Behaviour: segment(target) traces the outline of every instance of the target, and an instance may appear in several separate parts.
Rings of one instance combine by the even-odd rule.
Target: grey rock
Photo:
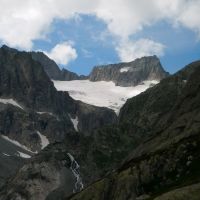
[[[56,144],[50,149],[48,148],[44,150],[39,154],[31,158],[17,173],[14,179],[11,180],[0,192],[0,200],[16,199],[35,200],[35,199],[44,200],[49,196],[54,196],[58,189],[61,193],[61,194],[68,195],[72,194],[75,182],[75,178],[70,168],[71,162],[69,157],[66,151],[61,148],[57,148]]]
[[[121,86],[134,86],[142,83],[143,81],[148,80],[161,80],[169,75],[169,73],[165,72],[159,60],[156,56],[148,56],[150,57],[145,57],[138,59],[135,60],[131,62],[125,63],[113,64],[101,66],[94,67],[92,71],[89,76],[89,80],[92,81],[113,81],[116,85]]]

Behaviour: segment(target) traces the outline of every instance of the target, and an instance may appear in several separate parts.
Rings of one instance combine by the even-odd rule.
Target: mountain
[[[51,144],[35,157],[41,156],[42,162],[38,163],[33,156],[32,165],[28,163],[24,165],[24,168],[29,167],[30,172],[20,170],[15,177],[0,191],[3,199],[10,198],[16,196],[23,197],[22,190],[33,197],[42,193],[49,200],[58,199],[97,199],[101,200],[118,199],[139,199],[156,200],[171,197],[170,199],[175,200],[174,195],[181,200],[185,200],[180,195],[187,193],[185,198],[194,199],[198,196],[200,177],[199,170],[199,142],[200,140],[199,135],[200,125],[199,121],[200,109],[200,88],[199,84],[200,68],[200,60],[189,65],[185,68],[174,75],[170,76],[141,94],[128,100],[122,108],[119,114],[118,124],[106,126],[94,130],[92,135],[85,136],[79,132],[77,135],[69,134],[62,143]],[[65,193],[67,186],[60,183],[69,180],[69,176],[60,176],[65,179],[58,179],[59,186],[54,183],[52,187],[47,187],[47,182],[42,180],[51,180],[51,175],[39,176],[32,176],[32,184],[23,178],[27,177],[39,167],[52,165],[50,160],[45,160],[43,152],[60,152],[59,148],[64,152],[68,152],[75,157],[76,161],[80,166],[77,180],[83,184],[85,189],[79,193],[69,197],[70,191]],[[35,191],[35,186],[33,184],[40,182],[40,189],[33,195],[31,191]],[[55,172],[62,174],[62,167]],[[55,163],[59,162],[59,158],[55,158]],[[24,198],[31,199],[31,196]]]
[[[111,199],[156,200],[164,199],[177,200],[197,200],[199,193],[200,176],[199,172],[200,154],[200,139],[199,135],[200,125],[200,61],[194,62],[175,74],[167,77],[140,94],[127,100],[120,110],[118,117],[110,109],[92,106],[71,98],[67,92],[57,91],[40,63],[33,59],[31,53],[21,52],[3,46],[0,50],[0,78],[1,82],[0,111],[0,120],[2,139],[15,144],[18,140],[21,149],[25,144],[26,151],[15,147],[10,157],[17,159],[15,168],[8,170],[6,176],[1,179],[0,200],[17,199],[33,200],[38,199],[43,200],[88,199],[107,200]],[[29,150],[33,156],[29,159],[20,157],[20,152],[29,155]],[[5,154],[1,153],[0,157],[6,162],[8,151],[6,150]],[[8,161],[1,169],[5,169],[12,162]],[[44,95],[48,97],[44,103]],[[40,151],[36,154],[32,151]],[[12,164],[16,163],[13,158]]]
[[[115,120],[115,114],[111,110],[104,108],[100,108],[88,105],[81,102],[73,100],[68,94],[67,92],[61,92],[56,90],[53,84],[45,72],[42,65],[32,59],[31,53],[17,51],[4,46],[0,50],[0,95],[1,99],[0,103],[3,103],[3,107],[7,103],[13,106],[9,106],[11,114],[5,113],[7,114],[11,124],[4,123],[4,126],[11,128],[14,120],[13,112],[15,111],[20,112],[23,118],[35,122],[32,126],[30,125],[29,129],[35,129],[34,125],[38,123],[41,123],[40,126],[45,126],[45,129],[49,126],[44,122],[37,122],[38,119],[43,118],[54,120],[54,123],[59,125],[62,129],[57,127],[61,131],[68,132],[74,130],[73,119],[77,117],[79,124],[77,124],[80,131],[88,131],[103,125],[107,121],[108,123]],[[12,99],[15,104],[15,106],[11,103],[7,101]],[[86,117],[89,120],[85,121]],[[59,136],[62,137],[63,133]],[[90,121],[88,117],[91,117]]]
[[[149,89],[145,92],[127,101],[120,113],[119,121],[123,127],[123,123],[127,128],[123,134],[132,134],[132,137],[140,140],[139,144],[133,150],[123,161],[119,167],[91,185],[78,194],[66,199],[76,200],[93,199],[105,200],[114,199],[118,200],[123,199],[163,200],[167,199],[174,200],[187,200],[185,199],[195,200],[199,198],[200,180],[199,166],[200,160],[199,154],[200,150],[200,137],[199,133],[200,127],[200,123],[199,119],[200,113],[200,60],[187,66],[176,74],[165,79],[155,86]],[[142,140],[141,137],[147,138]]]
[[[42,52],[31,52],[32,58],[36,61],[40,63],[43,67],[45,71],[50,78],[50,79],[57,80],[67,81],[76,80],[82,80],[87,79],[87,77],[82,75],[80,76],[73,72],[71,72],[65,69],[60,70],[60,69],[56,63],[51,59],[48,57]]]
[[[163,68],[159,60],[156,56],[152,56],[140,58],[128,63],[122,63],[99,66],[94,67],[92,71],[88,76],[78,75],[65,69],[60,70],[56,63],[41,52],[31,52],[32,58],[40,63],[50,78],[53,79],[54,85],[58,91],[68,91],[70,96],[76,100],[80,100],[88,104],[103,107],[109,108],[113,110],[118,114],[120,109],[126,101],[127,99],[137,95],[157,83],[161,80],[169,75]]]
[[[113,81],[117,86],[121,86],[125,87],[130,86],[135,86],[142,83],[143,81],[148,80],[161,80],[169,75],[169,73],[165,72],[159,60],[156,56],[150,56],[134,60],[134,61],[127,63],[112,64],[108,65],[94,67],[92,71],[89,76],[89,80],[92,81]]]
[[[45,55],[44,53],[40,52],[31,52],[32,58],[38,62],[42,65],[45,71],[51,79],[56,80],[64,81],[81,80],[89,80],[93,82],[102,81],[113,81],[116,86],[128,87],[129,86],[135,86],[141,84],[145,81],[149,80],[155,80],[159,81],[168,76],[170,74],[164,70],[157,56],[152,56],[144,57],[135,60],[131,62],[125,63],[112,64],[99,66],[94,67],[92,71],[88,76],[80,75],[80,76],[75,73],[69,71],[65,69],[60,70],[56,63]]]
[[[8,139],[13,143],[23,145],[33,156],[34,152],[38,152],[50,143],[64,140],[70,132],[76,135],[79,131],[84,135],[91,135],[94,129],[111,123],[116,123],[117,118],[115,113],[110,109],[93,106],[72,99],[67,92],[57,91],[49,77],[44,70],[42,65],[33,59],[31,53],[17,51],[6,46],[3,46],[0,50],[0,136],[6,137]],[[0,155],[2,158],[1,170],[11,168],[2,176],[1,185],[7,181],[11,174],[15,174],[16,172],[23,163],[19,157],[23,157],[24,151],[20,150],[21,154],[17,151],[16,151],[11,155],[2,150],[3,155]],[[10,167],[10,163],[17,167]],[[7,153],[10,156],[5,157]]]

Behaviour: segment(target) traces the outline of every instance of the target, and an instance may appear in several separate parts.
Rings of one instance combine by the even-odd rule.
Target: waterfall
[[[73,174],[76,179],[75,188],[74,187],[73,193],[75,193],[81,191],[84,187],[81,176],[80,175],[79,169],[80,167],[76,160],[74,158],[70,153],[67,153],[67,154],[71,161],[71,165],[70,168]]]

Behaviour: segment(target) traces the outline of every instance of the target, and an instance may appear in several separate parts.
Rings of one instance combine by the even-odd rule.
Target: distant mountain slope
[[[45,71],[51,79],[56,80],[64,81],[79,80],[89,80],[93,82],[100,81],[110,81],[114,82],[116,86],[128,87],[129,86],[135,86],[142,83],[144,81],[151,80],[155,80],[159,81],[168,76],[169,74],[163,68],[159,60],[156,56],[143,57],[135,60],[131,62],[123,63],[112,64],[99,66],[94,67],[90,74],[87,76],[82,75],[80,76],[73,72],[71,72],[66,69],[60,70],[57,64],[43,53],[41,52],[31,52],[32,58],[36,61],[40,63],[43,67]]]
[[[89,76],[89,80],[92,81],[112,81],[118,86],[135,86],[142,83],[143,81],[152,80],[156,80],[160,81],[161,80],[169,75],[169,73],[165,72],[159,60],[156,56],[150,56],[148,57],[144,57],[133,61],[128,63],[110,64],[111,65],[98,66],[93,69]]]
[[[41,52],[31,52],[32,58],[36,61],[40,63],[43,67],[45,71],[51,79],[56,80],[61,80],[65,81],[78,80],[86,79],[88,77],[86,76],[80,76],[73,72],[71,72],[66,69],[62,69],[61,71],[57,64],[43,53]]]

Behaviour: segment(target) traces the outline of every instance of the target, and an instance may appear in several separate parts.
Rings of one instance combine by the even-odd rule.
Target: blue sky
[[[157,55],[166,71],[173,73],[180,69],[189,63],[200,58],[200,0],[139,0],[92,0],[50,0],[18,0],[8,0],[6,1],[0,1],[0,6],[4,8],[0,14],[0,43],[22,50],[33,51],[42,51],[51,58],[55,60],[60,67],[81,74],[89,74],[93,66],[105,64],[131,61],[142,56]]]
[[[62,41],[73,41],[73,45],[77,52],[78,56],[76,60],[70,62],[66,65],[58,65],[62,68],[65,68],[71,71],[73,71],[79,74],[88,74],[95,65],[121,62],[115,50],[115,38],[107,32],[106,24],[102,20],[98,20],[95,16],[89,15],[81,15],[80,19],[60,20],[55,20],[52,25],[51,31],[48,35],[48,40],[36,40],[34,43],[34,50],[43,49],[41,50],[49,51],[58,43],[62,43]],[[174,27],[166,21],[163,21],[152,26],[143,29],[143,30],[132,36],[132,39],[148,38],[158,42],[164,44],[164,55],[160,56],[159,57],[164,68],[171,73],[173,73],[180,69],[192,61],[200,59],[200,40],[198,40],[197,35],[193,31],[181,26],[177,27]]]
[[[43,49],[41,50],[49,51],[58,43],[62,43],[62,41],[73,41],[73,45],[77,52],[78,56],[76,60],[70,62],[66,65],[60,65],[61,68],[65,68],[71,71],[73,71],[79,74],[88,74],[95,65],[99,65],[104,64],[120,62],[120,61],[114,49],[114,38],[110,35],[105,33],[106,31],[106,25],[103,21],[99,20],[94,16],[90,15],[82,15],[79,20],[75,19],[71,19],[66,21],[62,20],[54,20],[52,27],[52,31],[48,35],[48,39],[51,41],[37,40],[34,43],[34,50]]]

